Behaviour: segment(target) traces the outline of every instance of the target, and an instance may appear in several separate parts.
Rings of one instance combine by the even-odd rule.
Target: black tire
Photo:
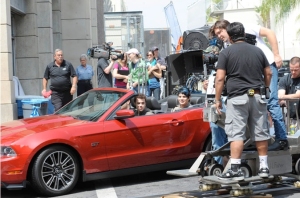
[[[205,171],[205,167],[209,165],[207,164],[210,164],[212,159],[211,159],[206,156],[205,156],[199,167],[199,175],[203,176],[201,177],[207,176],[207,171]],[[211,151],[212,149],[212,142],[211,135],[209,135],[201,152]]]
[[[222,173],[224,169],[225,168],[221,165],[216,163],[214,164],[210,166],[209,165],[208,174],[207,172],[208,176],[216,175],[214,176],[216,176],[220,174],[222,174]]]
[[[79,170],[80,166],[77,158],[73,151],[63,146],[52,146],[44,150],[36,157],[32,167],[31,176],[31,182],[33,189],[37,191],[37,192],[46,196],[57,196],[65,194],[69,192],[73,189],[77,182],[79,177]]]
[[[252,177],[252,171],[250,166],[246,163],[241,163],[241,166],[240,167],[243,173],[245,178],[250,177]]]
[[[212,145],[212,140],[211,135],[209,135],[203,148],[202,152],[208,151],[212,151],[213,150]]]

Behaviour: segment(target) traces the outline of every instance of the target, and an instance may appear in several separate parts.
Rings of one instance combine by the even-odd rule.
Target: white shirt
[[[252,35],[256,35],[256,42],[257,40],[256,46],[260,48],[264,53],[269,63],[270,64],[274,63],[274,56],[271,50],[265,43],[263,40],[263,39],[259,34],[261,26],[257,25],[251,25],[253,26],[245,25],[245,33],[252,34]]]

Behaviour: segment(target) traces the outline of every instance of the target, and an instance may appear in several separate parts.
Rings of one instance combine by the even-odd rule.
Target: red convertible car
[[[135,95],[133,91],[115,88],[100,88],[89,91],[70,102],[52,115],[23,119],[5,123],[1,125],[1,187],[10,189],[25,188],[28,181],[36,192],[48,196],[56,196],[69,193],[79,180],[86,181],[151,171],[173,169],[190,166],[202,151],[210,149],[211,143],[209,123],[203,122],[201,103],[201,97],[191,97],[192,107],[176,112],[171,112],[170,109],[176,105],[177,96],[169,96],[166,101],[167,108],[163,111],[160,104],[152,97],[147,98],[147,107],[153,110],[154,115],[134,116],[133,109],[123,109],[124,104],[131,101]]]

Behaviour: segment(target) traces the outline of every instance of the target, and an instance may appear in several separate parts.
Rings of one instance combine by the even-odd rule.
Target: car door
[[[74,137],[74,141],[77,141],[81,151],[85,155],[82,155],[84,163],[84,168],[86,172],[87,173],[91,173],[104,171],[108,171],[109,169],[108,163],[106,157],[105,139],[105,135],[102,130],[103,126],[103,122],[88,122],[78,126],[72,131],[70,132],[72,133]]]
[[[183,113],[177,112],[179,113],[156,114],[152,115],[138,116],[121,120],[117,120],[113,119],[105,121],[103,130],[105,131],[106,151],[107,153],[108,163],[111,170],[147,165],[173,161],[183,158],[183,148],[181,143],[185,138],[190,138],[186,129],[186,117]]]

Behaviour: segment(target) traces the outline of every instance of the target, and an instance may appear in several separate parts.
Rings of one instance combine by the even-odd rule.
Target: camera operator
[[[114,63],[114,61],[117,57],[114,55],[112,55],[110,59],[111,60],[107,60],[107,59],[102,57],[98,59],[97,68],[98,85],[99,89],[101,87],[112,87],[113,84],[112,79],[112,75],[111,71]]]
[[[225,130],[230,142],[231,160],[231,169],[224,173],[218,176],[219,179],[228,180],[232,179],[237,180],[243,180],[244,176],[240,168],[241,160],[241,156],[243,149],[243,142],[246,138],[246,127],[249,126],[250,138],[255,141],[259,157],[260,164],[258,174],[261,177],[268,177],[269,171],[267,161],[267,154],[269,134],[269,130],[267,120],[267,103],[264,95],[265,89],[269,86],[272,75],[268,60],[262,50],[252,45],[245,42],[245,31],[244,27],[241,23],[235,22],[227,25],[227,32],[232,45],[221,52],[218,60],[216,77],[215,82],[216,93],[215,98],[215,103],[218,114],[221,114],[222,103],[220,101],[226,77],[227,93],[227,107],[225,123]]]
[[[269,146],[268,150],[284,150],[288,149],[287,133],[283,118],[282,112],[278,100],[278,70],[282,65],[282,60],[279,54],[277,39],[275,33],[270,29],[258,26],[245,26],[245,33],[251,34],[256,36],[256,46],[260,48],[264,53],[268,60],[271,67],[272,73],[270,88],[270,96],[267,107],[271,115],[274,124],[275,138],[276,141],[271,145]],[[229,44],[229,37],[226,28],[230,23],[226,20],[220,20],[216,21],[212,28],[211,34],[223,40],[225,49]],[[271,46],[272,52],[264,42],[262,37],[266,37]]]

